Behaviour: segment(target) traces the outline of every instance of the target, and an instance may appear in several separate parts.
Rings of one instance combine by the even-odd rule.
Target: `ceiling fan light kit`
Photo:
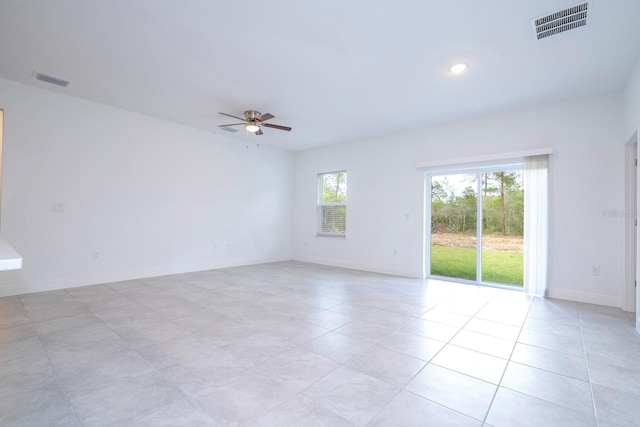
[[[228,130],[232,130],[231,127],[238,126],[244,126],[247,131],[255,134],[256,135],[263,135],[262,126],[275,129],[287,131],[291,131],[291,127],[267,123],[264,122],[276,117],[270,113],[265,113],[263,114],[255,110],[247,110],[244,112],[245,118],[244,118],[221,112],[217,113],[219,114],[236,119],[241,120],[243,123],[236,123],[220,125],[218,127]]]
[[[253,123],[248,123],[245,127],[246,130],[252,133],[254,133],[261,129],[260,128],[257,124]]]

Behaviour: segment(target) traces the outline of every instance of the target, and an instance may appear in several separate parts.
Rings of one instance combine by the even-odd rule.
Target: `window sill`
[[[346,235],[344,234],[323,233],[322,233],[317,233],[316,236],[319,237],[333,237],[342,238],[346,238]]]

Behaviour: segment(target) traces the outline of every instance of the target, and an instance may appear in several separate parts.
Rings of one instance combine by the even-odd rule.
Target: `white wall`
[[[424,172],[416,168],[416,162],[439,160],[544,147],[554,147],[550,168],[551,199],[549,288],[550,296],[615,306],[621,304],[624,217],[615,215],[604,215],[603,211],[623,212],[623,178],[624,150],[622,98],[620,94],[587,98],[434,127],[418,131],[295,153],[294,226],[294,259],[416,277],[423,273],[424,191]],[[343,169],[348,170],[348,236],[344,238],[315,237],[316,173]],[[600,276],[591,275],[593,266],[600,266]]]
[[[631,137],[637,130],[640,125],[640,59],[639,59],[625,88],[623,93],[625,116],[625,136],[630,139]]]
[[[2,236],[22,255],[24,268],[18,271],[0,273],[0,296],[127,279],[286,259],[291,259],[292,185],[293,157],[291,153],[265,147],[246,149],[245,143],[172,123],[0,79],[0,108],[5,108],[4,159],[2,206]],[[52,203],[64,203],[65,213],[52,213]],[[94,251],[98,252],[98,259],[91,259]]]

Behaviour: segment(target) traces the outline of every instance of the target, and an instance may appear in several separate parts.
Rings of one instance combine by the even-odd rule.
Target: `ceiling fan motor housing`
[[[258,121],[258,120],[261,115],[261,113],[255,110],[246,110],[244,113],[247,120],[248,121]]]

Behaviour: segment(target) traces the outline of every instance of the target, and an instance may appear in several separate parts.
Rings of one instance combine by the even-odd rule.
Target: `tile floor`
[[[507,426],[640,426],[640,339],[629,316],[618,309],[549,299],[529,299],[519,292],[433,281],[414,280],[294,262],[284,262],[114,283],[0,299],[0,426],[92,426],[115,425],[140,426]]]

